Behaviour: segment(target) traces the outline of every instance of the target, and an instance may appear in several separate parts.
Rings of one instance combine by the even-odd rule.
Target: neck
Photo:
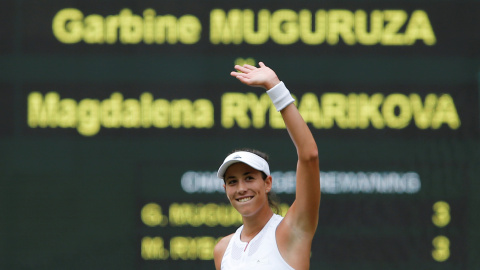
[[[273,215],[273,211],[268,207],[263,211],[261,211],[255,215],[246,217],[247,216],[243,216],[243,224],[244,226],[241,235],[241,240],[247,242],[248,242],[252,239],[261,231],[271,218]]]

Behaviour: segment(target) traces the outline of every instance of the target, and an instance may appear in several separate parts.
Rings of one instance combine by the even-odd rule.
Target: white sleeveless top
[[[258,269],[267,270],[293,270],[295,269],[288,265],[282,257],[278,249],[275,234],[278,224],[282,221],[283,217],[279,215],[274,214],[261,231],[249,242],[243,242],[239,239],[243,228],[243,225],[237,229],[235,233],[230,240],[221,262],[221,270],[228,270],[243,269],[254,270]]]

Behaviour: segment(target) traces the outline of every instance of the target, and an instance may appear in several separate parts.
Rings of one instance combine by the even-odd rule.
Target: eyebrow
[[[246,172],[241,176],[245,176],[252,173],[253,172],[248,171]],[[226,180],[234,178],[237,178],[234,176],[230,176],[226,178]]]

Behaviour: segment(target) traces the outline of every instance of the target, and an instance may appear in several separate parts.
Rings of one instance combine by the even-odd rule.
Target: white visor
[[[235,163],[240,162],[244,163],[257,170],[264,172],[268,177],[270,174],[269,166],[266,160],[259,156],[253,153],[245,151],[239,151],[233,153],[226,157],[223,163],[218,170],[217,174],[218,178],[223,179],[226,171],[230,165]]]

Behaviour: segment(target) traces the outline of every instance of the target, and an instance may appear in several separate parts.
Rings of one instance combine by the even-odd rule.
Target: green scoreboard
[[[257,1],[179,0],[175,1],[5,0],[0,5],[0,210],[0,269],[214,269],[213,249],[217,241],[243,224],[240,216],[230,205],[215,171],[228,153],[237,148],[256,148],[269,154],[274,185],[284,215],[295,198],[296,152],[281,118],[263,90],[245,86],[229,75],[235,64],[257,64],[261,61],[274,69],[296,98],[296,105],[317,140],[320,156],[322,194],[319,224],[312,247],[311,269],[480,269],[479,193],[480,154],[479,150],[480,8],[479,1],[319,1]]]

